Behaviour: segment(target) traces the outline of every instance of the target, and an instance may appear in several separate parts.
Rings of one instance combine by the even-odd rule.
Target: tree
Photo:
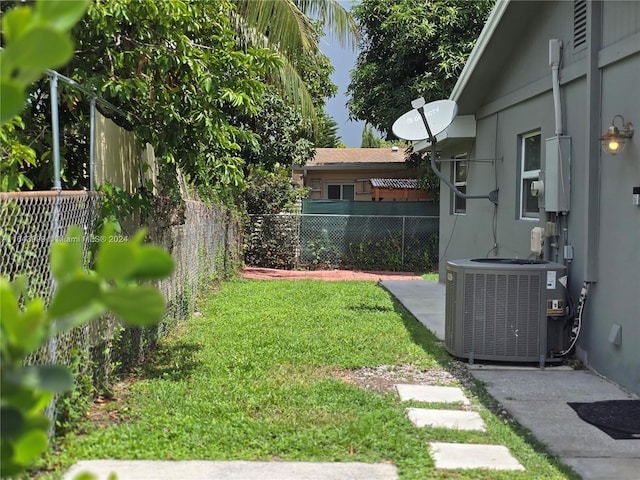
[[[251,166],[259,164],[270,170],[279,166],[290,167],[294,164],[304,164],[313,154],[313,148],[325,127],[326,115],[323,109],[327,99],[336,93],[337,87],[332,83],[330,78],[333,68],[328,58],[319,50],[312,55],[301,52],[290,55],[291,64],[295,67],[300,79],[305,85],[311,101],[318,112],[315,130],[311,128],[311,121],[305,118],[300,108],[288,101],[278,88],[270,85],[265,88],[261,110],[256,114],[240,116],[235,119],[247,129],[257,134],[261,141],[255,146],[247,145],[247,149],[243,147],[241,156],[245,161],[245,174]],[[313,24],[313,38],[317,41],[323,33],[322,25],[317,22]]]
[[[225,0],[215,2],[171,0],[159,2],[148,0],[134,1],[112,0],[91,3],[87,13],[72,32],[77,48],[75,57],[62,73],[80,83],[123,111],[126,116],[103,106],[102,111],[120,125],[133,130],[139,140],[153,144],[164,172],[180,167],[203,196],[210,196],[214,186],[224,185],[233,188],[242,183],[241,145],[257,145],[257,134],[232,124],[233,116],[257,114],[260,109],[266,72],[280,62],[276,54],[269,49],[239,49],[228,17],[233,5]],[[75,91],[61,91],[60,118],[65,138],[62,162],[72,167],[65,170],[70,178],[63,178],[65,188],[81,186],[82,164],[87,158],[88,113],[87,99],[79,98]],[[47,85],[41,82],[31,92],[29,115],[25,115],[25,136],[31,140],[43,138],[42,145],[34,144],[41,163],[50,147],[47,135],[40,135],[49,128],[49,95]],[[36,186],[48,188],[44,181]]]
[[[319,120],[319,124],[314,143],[316,148],[339,148],[343,145],[337,131],[338,127],[336,121],[325,112],[323,112]]]
[[[359,31],[351,15],[335,0],[274,0],[266,1],[244,0],[234,0],[238,13],[232,17],[242,45],[264,48],[268,47],[278,53],[281,63],[268,71],[267,80],[276,86],[286,100],[299,108],[304,118],[317,126],[318,114],[318,106],[313,99],[313,92],[309,90],[309,79],[304,77],[299,68],[301,59],[306,58],[316,59],[320,53],[317,28],[312,19],[318,19],[320,23],[326,25],[335,37],[344,45],[353,45],[359,40]]]
[[[287,96],[265,87],[265,80],[283,65],[283,55],[270,44],[265,49],[248,46],[241,48],[229,18],[236,7],[231,1],[221,0],[216,2],[171,0],[161,2],[113,0],[91,3],[87,14],[72,33],[79,49],[75,58],[63,72],[127,114],[98,105],[101,112],[123,127],[133,130],[139,140],[151,142],[160,161],[162,178],[170,185],[176,167],[180,167],[203,197],[236,199],[249,163],[273,164],[275,156],[268,151],[292,153],[278,161],[283,164],[300,161],[313,138],[309,120],[300,116],[299,106],[288,100]],[[88,99],[61,85],[59,95],[59,112],[62,140],[61,162],[64,167],[63,188],[87,187],[82,171],[89,153]],[[12,133],[21,136],[36,152],[39,164],[28,173],[38,189],[51,188],[51,165],[46,163],[50,147],[50,100],[46,79],[32,88],[24,132]],[[289,52],[287,60],[303,83],[313,105],[321,112],[327,97],[334,95],[336,88],[330,80],[332,67],[327,57],[318,50],[314,52]],[[308,22],[311,30],[307,35],[316,43],[323,29],[319,23]],[[271,145],[282,141],[288,145]],[[289,130],[288,136],[278,134]],[[259,152],[268,152],[261,158]]]
[[[378,148],[382,146],[382,138],[376,137],[371,126],[367,123],[364,128],[362,133],[362,137],[361,148]]]
[[[300,112],[286,103],[273,87],[267,87],[263,98],[263,102],[259,114],[255,115],[239,116],[236,120],[238,126],[254,133],[260,138],[260,142],[246,146],[241,153],[244,163],[244,172],[248,173],[251,167],[259,165],[269,171],[274,171],[281,167],[289,168],[294,164],[303,164],[313,156],[313,144],[309,132],[305,130],[303,121]],[[246,178],[250,181],[251,177]]]
[[[389,139],[392,139],[391,126],[398,117],[409,109],[411,100],[421,96],[430,101],[448,97],[481,30],[493,4],[493,0],[466,1],[462,0],[432,1],[398,0],[363,0],[351,10],[363,33],[356,66],[351,75],[351,82],[347,91],[351,98],[347,103],[352,119],[366,121]]]
[[[243,193],[243,197],[246,207],[247,214],[273,214],[292,211],[296,201],[305,194],[305,190],[297,187],[292,184],[290,180],[290,169],[279,166],[268,170],[259,165],[251,167],[250,171],[247,177],[247,187]]]

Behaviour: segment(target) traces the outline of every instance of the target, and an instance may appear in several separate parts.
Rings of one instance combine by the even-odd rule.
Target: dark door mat
[[[568,405],[574,409],[580,418],[589,423],[595,426],[615,439],[640,439],[640,400],[611,400],[585,403],[573,402],[568,402]]]

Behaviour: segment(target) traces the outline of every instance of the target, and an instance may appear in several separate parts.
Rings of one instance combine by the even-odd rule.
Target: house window
[[[521,174],[520,185],[521,189],[520,196],[520,218],[527,219],[537,219],[539,216],[538,199],[531,194],[531,186],[532,182],[539,180],[541,160],[541,132],[537,131],[521,136]]]
[[[337,200],[349,200],[353,201],[355,198],[355,187],[353,183],[343,184],[334,183],[327,185],[327,198]]]
[[[467,193],[467,169],[468,165],[467,160],[467,154],[456,156],[454,162],[452,162],[452,176],[451,180],[459,191],[463,193]],[[451,212],[454,214],[466,214],[466,199],[458,196],[453,192],[451,192]]]

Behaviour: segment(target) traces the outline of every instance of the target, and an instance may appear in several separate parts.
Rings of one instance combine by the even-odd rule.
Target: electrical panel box
[[[571,144],[571,137],[567,136],[557,136],[546,139],[546,154],[544,168],[544,207],[545,211],[558,213],[569,212],[570,206],[570,166]]]

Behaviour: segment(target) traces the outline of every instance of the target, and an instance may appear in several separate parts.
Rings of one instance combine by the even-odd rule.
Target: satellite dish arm
[[[424,106],[417,107],[417,109],[426,128],[431,146],[431,155],[430,164],[433,171],[453,192],[458,197],[466,199],[488,199],[497,206],[498,202],[498,190],[494,190],[488,194],[483,195],[479,194],[469,194],[462,192],[438,169],[435,161],[437,153],[436,148],[437,140],[433,135],[424,112]]]

